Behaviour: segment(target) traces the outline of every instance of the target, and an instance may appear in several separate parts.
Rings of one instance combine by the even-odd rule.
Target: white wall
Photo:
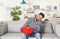
[[[22,0],[0,0],[0,3],[2,3],[3,1],[4,5],[0,6],[0,21],[11,21],[11,17],[10,17],[10,10],[6,10],[9,9],[9,7],[13,7],[17,5],[22,6],[22,11],[23,11],[23,13],[27,13],[23,11],[23,8],[27,8],[28,6],[27,5],[23,5],[21,3]],[[29,3],[29,1],[30,1],[31,4],[33,4],[31,5],[32,6],[32,5],[39,5],[43,7],[47,5],[52,5],[52,6],[57,5],[58,6],[58,10],[53,12],[53,13],[52,12],[48,12],[49,13],[51,14],[51,18],[53,13],[58,13],[58,16],[60,14],[60,11],[59,10],[60,10],[60,6],[59,5],[60,4],[60,0],[26,0],[27,3]],[[38,10],[38,11],[35,11],[35,13],[38,13],[38,12],[43,12],[43,11],[40,11]],[[24,14],[21,16],[22,19],[25,19],[23,18]],[[33,16],[33,14],[30,15],[30,16]],[[47,12],[44,12],[44,14]],[[47,16],[45,18],[47,18]],[[28,14],[29,15],[29,14]]]

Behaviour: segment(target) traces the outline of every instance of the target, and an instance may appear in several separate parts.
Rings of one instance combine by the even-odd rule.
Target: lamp
[[[21,4],[26,4],[25,0],[22,0]]]

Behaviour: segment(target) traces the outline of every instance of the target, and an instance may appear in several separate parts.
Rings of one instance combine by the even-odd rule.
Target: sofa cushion
[[[0,22],[0,36],[8,31],[7,24],[4,22]]]
[[[1,39],[22,39],[22,33],[6,33],[5,35],[1,36]],[[29,39],[37,39],[34,37],[29,37]]]
[[[53,32],[52,29],[51,22],[49,21],[44,21],[42,22],[41,31],[43,33],[52,33]]]
[[[30,37],[27,39],[37,39],[34,37]]]
[[[2,36],[1,35],[1,39],[22,39],[22,34],[20,33],[7,33]],[[43,34],[42,35],[42,39],[60,39],[59,37],[58,37],[53,33],[45,33]],[[34,37],[29,37],[29,39],[37,39]]]
[[[58,21],[53,21],[52,24],[54,32],[55,34],[56,32],[57,36],[59,36],[60,38],[60,22]]]
[[[58,36],[57,37],[55,33],[45,33],[43,34],[42,35],[42,39],[60,39]]]
[[[7,22],[8,26],[8,32],[20,32],[21,27],[22,27],[25,22],[25,20],[22,20],[18,21],[9,21]]]
[[[56,35],[60,37],[60,24],[57,23],[55,27],[56,32],[55,30],[55,33],[58,34]]]
[[[1,39],[22,39],[21,33],[7,33],[2,36],[1,35]]]
[[[25,22],[25,20],[22,20],[18,21],[11,21],[7,22],[8,24],[8,32],[20,32],[20,30],[22,26]],[[42,23],[41,32],[49,33],[52,33],[52,29],[50,21],[45,21]]]
[[[52,26],[54,34],[56,32],[55,25],[56,27],[56,22],[52,22]]]
[[[0,38],[1,39],[1,36]]]

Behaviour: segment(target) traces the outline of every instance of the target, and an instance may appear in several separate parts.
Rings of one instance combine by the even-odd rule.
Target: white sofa
[[[22,39],[22,32],[21,34],[20,29],[25,22],[25,20],[20,20],[22,21],[9,21],[1,23],[0,24],[0,39]],[[40,29],[41,33],[40,31],[42,39],[60,39],[60,31],[59,33],[60,30],[60,26],[59,28],[60,25],[58,25],[58,26],[53,23],[52,23],[49,21],[44,21],[42,24],[41,31]],[[37,39],[35,37],[31,37],[28,39]],[[55,27],[56,27],[56,28],[55,29]],[[57,28],[58,28],[58,29],[57,30]]]

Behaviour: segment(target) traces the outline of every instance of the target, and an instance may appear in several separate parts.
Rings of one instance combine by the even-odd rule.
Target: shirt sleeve
[[[31,23],[31,18],[32,17],[28,18],[24,25],[29,26],[30,21]]]
[[[41,27],[42,23],[41,21],[37,23],[36,26],[37,31],[40,32]]]

